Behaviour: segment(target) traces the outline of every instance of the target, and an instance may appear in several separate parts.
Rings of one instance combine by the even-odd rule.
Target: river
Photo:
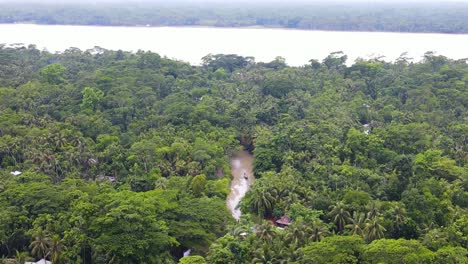
[[[242,151],[236,155],[231,159],[231,174],[232,172],[231,191],[227,200],[227,206],[231,213],[233,217],[237,220],[239,220],[241,215],[241,211],[236,207],[254,182],[253,167],[253,156],[246,151]]]
[[[255,57],[257,61],[269,62],[278,56],[285,58],[287,63],[292,66],[300,66],[307,64],[310,59],[321,60],[332,52],[341,51],[348,55],[348,62],[353,62],[357,57],[370,58],[384,56],[386,60],[394,60],[406,51],[409,56],[419,61],[425,52],[430,51],[455,59],[468,58],[468,34],[453,35],[445,34],[388,33],[378,32],[349,32],[315,31],[279,29],[226,28],[186,27],[111,27],[89,26],[65,26],[22,24],[0,24],[0,43],[9,44],[15,43],[34,44],[40,49],[46,49],[52,52],[65,50],[70,47],[74,47],[84,50],[99,46],[106,49],[131,51],[144,50],[150,50],[165,56],[188,62],[195,65],[200,64],[202,57],[210,53],[236,54]]]

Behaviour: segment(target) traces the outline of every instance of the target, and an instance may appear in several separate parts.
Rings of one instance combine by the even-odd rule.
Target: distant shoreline
[[[447,3],[420,4],[402,3],[398,4],[390,3],[373,4],[343,3],[308,3],[300,4],[286,3],[264,4],[252,3],[248,4],[220,3],[216,4],[176,3],[165,2],[158,4],[143,3],[139,4],[71,4],[9,3],[0,3],[0,23],[28,23],[44,25],[68,25],[146,27],[194,27],[282,29],[351,32],[380,32],[413,33],[468,34],[468,3],[463,4]]]
[[[212,29],[245,29],[280,30],[295,31],[318,32],[329,32],[364,33],[384,33],[407,34],[427,34],[454,35],[468,35],[468,32],[455,33],[451,33],[432,31],[425,32],[395,31],[380,31],[358,30],[335,30],[315,29],[293,28],[282,27],[253,25],[254,26],[228,26],[194,25],[113,25],[91,24],[48,24],[44,23],[24,22],[14,22],[10,23],[0,23],[0,25],[26,25],[49,26],[66,26],[89,27],[118,28],[189,28]]]

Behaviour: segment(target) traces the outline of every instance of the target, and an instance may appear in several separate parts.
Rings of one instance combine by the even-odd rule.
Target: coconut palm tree
[[[337,228],[338,232],[342,232],[345,226],[349,220],[350,218],[350,214],[342,203],[338,203],[334,206],[332,206],[329,215],[335,224]]]
[[[298,248],[297,245],[293,244],[289,244],[289,246],[285,246],[281,248],[279,252],[279,257],[280,255],[281,259],[280,263],[285,263],[283,264],[292,263],[298,263],[296,262],[300,259],[301,253],[301,248]]]
[[[286,241],[290,244],[299,245],[297,246],[302,246],[305,241],[306,233],[306,229],[302,222],[294,222],[293,224],[289,226],[286,230]]]
[[[32,255],[37,257],[40,258],[45,258],[49,256],[50,252],[50,239],[42,229],[40,229],[36,234],[33,242],[32,242],[30,246]]]
[[[355,211],[353,214],[352,218],[350,218],[350,223],[345,226],[347,228],[350,230],[352,235],[364,236],[363,235],[363,230],[365,227],[365,222],[366,218],[364,213],[360,213]]]
[[[51,260],[52,264],[61,264],[65,263],[64,257],[62,253],[63,253],[64,246],[62,241],[58,235],[53,235],[51,240],[49,241],[50,251]]]
[[[274,206],[274,198],[271,193],[262,188],[260,189],[254,189],[251,197],[251,208],[253,212],[260,216],[265,216],[270,214]]]
[[[286,206],[285,210],[289,210],[291,205],[297,202],[301,201],[300,197],[297,193],[293,192],[291,192],[286,196],[284,198],[284,202]]]
[[[271,245],[264,243],[261,248],[260,248],[255,251],[254,250],[253,257],[251,263],[258,264],[258,263],[265,264],[273,264],[280,263],[280,260],[276,258],[276,257],[273,250],[271,249]]]
[[[404,208],[397,206],[396,206],[394,210],[394,220],[397,226],[401,226],[404,222],[406,217],[405,216],[406,213]]]
[[[20,252],[17,250],[16,249],[15,259],[15,263],[20,264],[24,264],[28,258],[28,253],[26,252]]]
[[[437,226],[434,222],[430,222],[429,224],[424,224],[424,223],[422,224],[421,233],[424,235],[428,233],[430,231],[434,229],[438,228],[438,224]]]
[[[376,217],[375,217],[371,219],[367,219],[366,224],[364,230],[365,239],[369,242],[373,241],[374,240],[379,239],[384,237],[384,232],[387,230],[381,225],[380,224],[380,218]]]
[[[230,233],[234,236],[238,238],[244,238],[252,233],[251,230],[250,225],[243,224],[241,223],[237,223],[237,225],[233,226],[230,228],[228,228],[232,231]]]
[[[326,236],[330,233],[329,231],[323,224],[320,220],[316,220],[312,223],[312,227],[309,230],[309,240],[313,242],[319,242]]]
[[[61,132],[57,132],[57,133],[52,134],[50,138],[51,142],[53,142],[53,144],[57,150],[63,148],[68,144],[68,140],[66,136],[62,133]]]
[[[368,211],[367,216],[368,219],[372,219],[380,215],[380,207],[376,204],[378,203],[372,202],[367,208]]]
[[[271,242],[272,240],[277,234],[272,224],[264,220],[262,224],[257,226],[257,228],[256,232],[258,237],[262,240],[267,242]]]

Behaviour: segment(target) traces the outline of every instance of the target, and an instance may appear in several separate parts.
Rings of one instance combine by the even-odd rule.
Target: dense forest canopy
[[[403,57],[393,63],[376,60],[360,60],[346,67],[346,55],[339,52],[301,67],[289,67],[282,58],[266,63],[235,55],[207,55],[199,67],[161,57],[155,53],[141,51],[133,53],[95,48],[84,52],[73,47],[58,55],[38,50],[33,46],[2,47],[0,51],[0,254],[2,263],[21,263],[26,259],[46,258],[56,263],[176,263],[186,249],[191,249],[192,256],[180,259],[183,263],[466,263],[468,240],[468,112],[468,66],[466,60],[453,60],[427,52],[422,63],[410,63]],[[240,206],[245,214],[237,224],[225,208],[230,178],[229,157],[243,147],[252,151],[257,179]],[[271,223],[285,215],[290,217],[291,225],[281,230]]]
[[[168,1],[146,2],[99,2],[91,4],[87,2],[81,3],[73,1],[67,2],[40,3],[11,2],[0,2],[0,23],[25,23],[86,25],[123,26],[205,26],[228,27],[272,27],[317,30],[360,31],[424,32],[457,33],[468,33],[468,3],[445,2],[406,2],[400,1],[395,3],[381,2],[342,2],[338,1],[326,2],[304,2],[274,1],[274,3],[247,1],[225,3],[215,2],[174,2]]]

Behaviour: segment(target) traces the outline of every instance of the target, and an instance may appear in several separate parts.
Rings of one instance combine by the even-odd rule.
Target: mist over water
[[[201,63],[201,58],[208,54],[236,54],[244,56],[253,56],[258,61],[268,62],[274,60],[278,56],[284,57],[289,65],[300,66],[307,64],[310,59],[321,60],[332,52],[343,51],[348,57],[348,63],[352,63],[357,58],[373,58],[383,56],[385,60],[390,61],[397,59],[402,53],[407,52],[406,56],[419,61],[426,51],[433,51],[438,55],[443,55],[453,59],[468,58],[468,35],[404,33],[358,32],[307,31],[303,30],[273,29],[219,28],[185,27],[109,27],[87,26],[52,26],[25,24],[2,24],[0,28],[0,43],[9,44],[15,43],[34,44],[40,49],[46,49],[52,52],[65,50],[71,47],[75,47],[84,50],[98,46],[106,49],[131,51],[148,50],[158,53],[163,56],[189,62],[196,65]]]

